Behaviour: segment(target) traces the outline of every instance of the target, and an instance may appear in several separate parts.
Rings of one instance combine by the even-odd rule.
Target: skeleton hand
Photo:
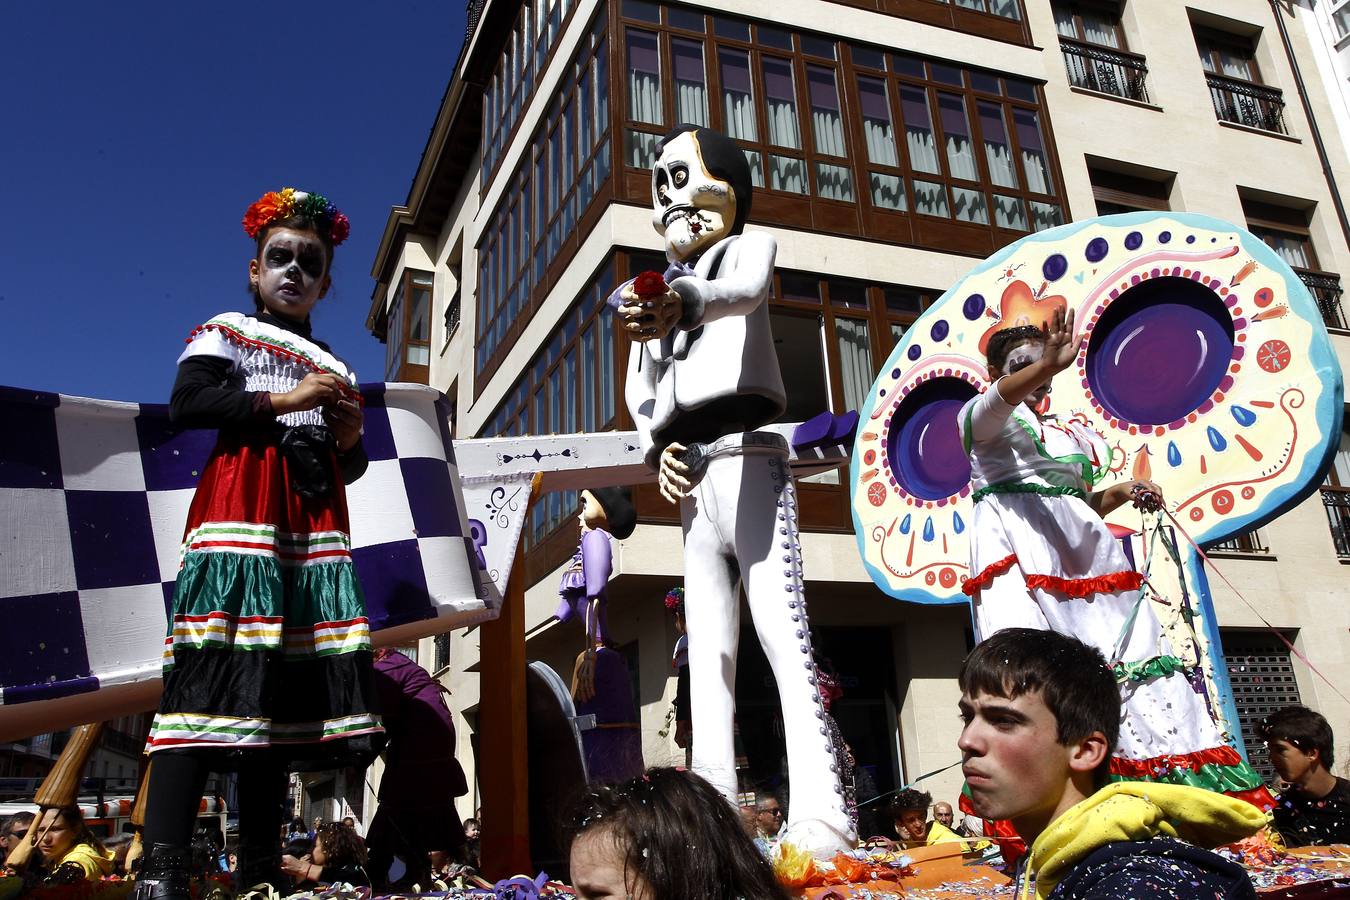
[[[661,295],[644,297],[636,293],[631,284],[624,287],[620,294],[622,302],[617,311],[622,328],[636,341],[643,342],[662,339],[675,327],[683,314],[683,301],[678,293],[669,288]]]
[[[693,484],[685,477],[690,468],[677,458],[687,449],[679,443],[670,443],[661,454],[658,476],[658,485],[661,493],[670,503],[675,503],[687,496]]]

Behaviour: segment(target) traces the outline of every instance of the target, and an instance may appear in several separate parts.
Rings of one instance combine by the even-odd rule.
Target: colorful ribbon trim
[[[1113,667],[1113,672],[1118,683],[1128,681],[1143,681],[1158,677],[1165,677],[1178,672],[1185,672],[1188,667],[1178,658],[1168,655],[1164,655],[1137,662],[1117,662]]]
[[[1035,574],[1027,575],[1025,579],[1028,588],[1050,590],[1070,597],[1081,598],[1098,593],[1115,593],[1128,590],[1139,590],[1143,580],[1141,573],[1134,571],[1121,571],[1087,578],[1068,579],[1055,576]]]
[[[1045,485],[1029,482],[1005,482],[985,486],[972,493],[972,502],[977,502],[992,494],[1012,494],[1033,493],[1045,496],[1072,496],[1085,500],[1086,492],[1078,488],[1070,486],[1055,486]]]
[[[1264,785],[1260,776],[1231,746],[1223,745],[1186,754],[1167,755],[1141,760],[1133,760],[1114,757],[1110,760],[1110,781],[1139,781],[1185,785],[1231,795],[1251,794]]]
[[[987,586],[996,577],[1008,571],[1017,561],[1016,553],[1010,555],[987,566],[973,578],[966,579],[961,586],[962,593],[973,597],[975,593]]]

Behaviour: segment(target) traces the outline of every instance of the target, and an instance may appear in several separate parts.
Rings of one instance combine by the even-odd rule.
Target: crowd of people
[[[413,887],[413,881],[402,880],[391,885],[390,873],[371,870],[366,842],[355,819],[349,815],[341,820],[328,822],[316,817],[308,829],[300,817],[293,818],[282,834],[279,877],[269,881],[282,893],[346,884],[361,887]],[[139,861],[126,864],[133,837],[129,834],[100,837],[86,824],[78,805],[47,809],[33,831],[35,845],[26,870],[30,882],[48,886],[132,875],[139,867]],[[192,839],[192,871],[199,877],[224,877],[241,890],[255,886],[240,879],[238,847],[217,828],[198,828]],[[434,879],[447,880],[476,873],[479,865],[479,839],[477,819],[464,820],[464,840],[453,850],[433,850],[428,854],[422,888],[430,890]],[[21,811],[0,822],[0,850],[6,857],[21,842],[28,839],[36,814]]]
[[[1262,832],[1289,847],[1350,842],[1350,782],[1331,773],[1333,736],[1326,719],[1305,707],[1289,707],[1267,717],[1259,726],[1280,781],[1273,823],[1250,802],[1187,786],[1110,780],[1109,759],[1119,735],[1121,702],[1113,675],[1098,650],[1054,631],[1012,628],[995,634],[969,654],[960,673],[962,732],[958,743],[970,806],[983,818],[1010,821],[1026,845],[1018,858],[1007,859],[1017,881],[1019,898],[1256,897],[1244,868],[1212,849]],[[780,897],[787,896],[772,880],[772,861],[785,819],[784,797],[769,795],[742,809],[739,821],[701,777],[681,769],[651,769],[641,779],[588,791],[568,820],[572,877],[581,900]],[[895,793],[888,806],[899,850],[946,842],[962,842],[964,852],[997,862],[1001,847],[980,835],[981,820],[910,786]]]

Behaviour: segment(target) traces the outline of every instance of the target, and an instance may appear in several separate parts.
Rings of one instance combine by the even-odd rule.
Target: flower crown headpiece
[[[297,215],[311,219],[321,228],[327,227],[333,247],[339,245],[349,236],[350,226],[348,217],[324,196],[287,187],[279,191],[267,192],[249,207],[242,221],[244,230],[249,237],[255,239],[260,232],[273,222]]]
[[[673,612],[679,613],[683,613],[684,603],[684,587],[674,587],[667,592],[664,599],[664,604],[667,609]]]

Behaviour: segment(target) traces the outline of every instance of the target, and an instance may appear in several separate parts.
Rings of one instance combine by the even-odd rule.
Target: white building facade
[[[1315,59],[1316,10],[1286,8],[1283,33],[1266,0],[1125,0],[791,0],[771,6],[739,0],[709,4],[615,0],[492,0],[471,11],[471,31],[404,205],[392,211],[373,273],[378,283],[368,325],[389,345],[389,379],[425,380],[451,397],[457,437],[630,429],[621,394],[628,342],[615,334],[602,302],[616,283],[663,263],[650,218],[649,166],[657,139],[679,121],[711,126],[737,139],[751,161],[757,187],[750,227],[771,231],[780,246],[771,313],[790,402],[785,420],[857,408],[893,344],[920,312],[976,262],[1031,231],[1099,214],[1147,208],[1200,212],[1249,227],[1296,269],[1318,299],[1344,369],[1350,362],[1350,334],[1341,302],[1342,274],[1350,271],[1341,189],[1350,188],[1343,89]],[[901,604],[873,587],[857,558],[843,473],[802,484],[803,557],[817,647],[835,663],[845,692],[834,713],[878,794],[957,760],[956,671],[972,640],[967,610]],[[1350,616],[1350,441],[1345,440],[1324,488],[1276,522],[1216,550],[1217,563],[1294,645],[1332,680],[1350,682],[1345,636]],[[676,686],[670,655],[677,636],[661,599],[683,574],[677,511],[646,485],[636,490],[640,526],[616,551],[608,619],[632,672],[648,766],[684,762],[667,721]],[[1256,613],[1216,583],[1214,597],[1240,710],[1247,723],[1295,698],[1325,713],[1338,732],[1338,770],[1350,752],[1350,708],[1265,629]],[[537,503],[525,531],[527,653],[567,676],[582,645],[581,630],[552,620],[560,572],[577,545],[576,496],[551,493]],[[753,639],[743,640],[737,694],[746,791],[762,790],[781,774],[782,740],[772,679]],[[478,631],[423,642],[418,658],[450,688],[462,761],[473,784],[476,755],[490,753],[495,736],[476,733],[478,700],[493,687],[478,679]],[[956,800],[960,775],[953,771],[925,783],[937,799]],[[479,803],[472,792],[460,812],[471,816]]]

